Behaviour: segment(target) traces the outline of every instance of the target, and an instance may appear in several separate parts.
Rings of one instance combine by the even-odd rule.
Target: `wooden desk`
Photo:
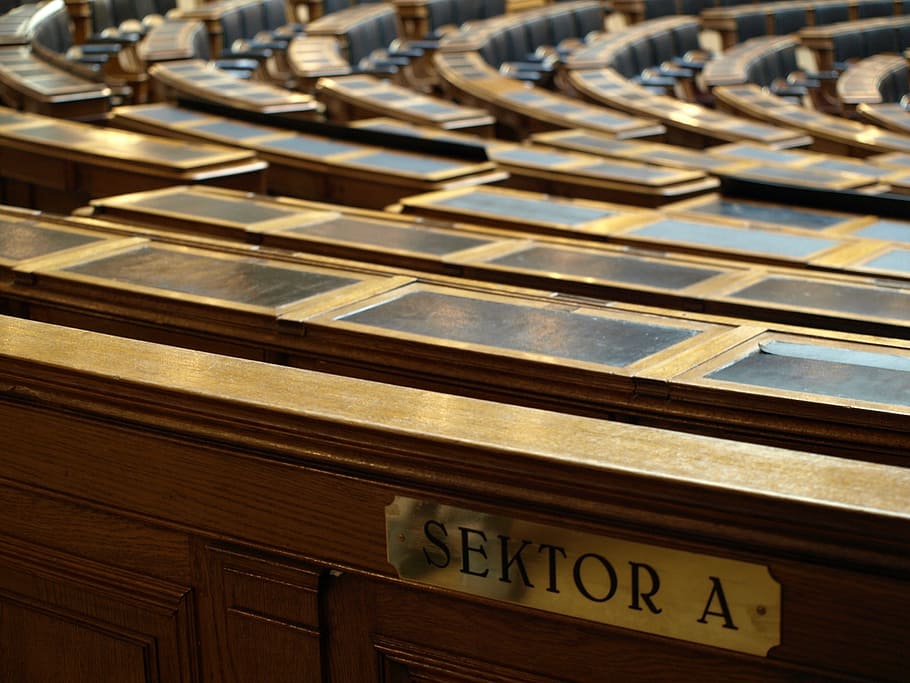
[[[611,69],[572,71],[566,75],[566,81],[583,99],[638,116],[655,118],[667,129],[667,141],[686,147],[700,148],[724,142],[748,140],[782,148],[799,147],[809,145],[812,140],[800,131],[761,122],[727,112],[710,109],[697,104],[684,102],[669,96],[654,93],[630,81]]]
[[[266,181],[270,192],[303,198],[316,199],[369,208],[380,208],[420,188],[439,189],[479,183],[498,182],[506,178],[491,162],[480,162],[387,149],[353,141],[337,140],[328,137],[246,123],[162,104],[143,107],[118,108],[115,120],[119,125],[141,131],[185,139],[211,142],[243,148],[268,162],[269,168]]]
[[[263,114],[280,114],[308,119],[320,118],[324,108],[311,96],[291,91],[265,82],[242,79],[216,67],[212,63],[194,59],[174,62],[159,62],[151,65],[148,70],[150,76],[163,93],[163,100],[174,101],[177,96]]]
[[[882,87],[887,79],[892,78],[906,86],[908,75],[907,61],[903,56],[897,55],[880,54],[861,60],[842,73],[836,84],[837,99],[844,107],[847,115],[855,112],[858,105],[864,103],[883,103]],[[896,104],[896,97],[889,103]]]
[[[857,114],[865,121],[878,127],[904,135],[910,135],[910,112],[899,103],[886,103],[870,104],[862,103],[857,106]]]
[[[728,257],[744,261],[794,265],[805,264],[824,255],[850,248],[850,244],[835,237],[814,235],[811,231],[793,230],[789,234],[780,230],[744,230],[741,225],[715,219],[685,221],[657,213],[630,214],[621,207],[597,202],[579,203],[532,193],[486,187],[433,193],[404,199],[400,205],[405,212],[441,219],[476,223],[527,232],[532,230],[547,234],[624,243],[641,247],[659,244],[661,249],[678,248],[689,253]],[[618,207],[622,220],[603,221],[615,215]]]
[[[364,75],[351,75],[331,78],[320,78],[315,84],[315,96],[325,104],[331,119],[341,122],[373,117],[389,117],[421,125],[459,131],[488,137],[492,136],[495,119],[483,108],[465,107],[444,99],[429,96],[375,77]]]
[[[85,124],[0,109],[0,176],[3,180],[3,202],[53,211],[68,211],[83,205],[93,198],[119,192],[158,188],[177,183],[208,183],[255,191],[263,190],[265,163],[248,151],[207,144],[187,144],[123,131],[105,130]]]
[[[96,120],[101,118],[111,109],[111,90],[102,83],[87,80],[50,64],[35,56],[28,46],[0,47],[0,101],[21,110],[62,118]]]
[[[852,380],[846,395],[831,386],[824,372],[807,381],[808,397],[789,394],[773,399],[773,411],[741,401],[736,412],[716,415],[698,400],[667,401],[675,377],[768,328],[760,323],[595,301],[437,277],[430,281],[377,266],[339,262],[235,245],[139,238],[134,235],[116,242],[59,250],[7,266],[13,280],[2,287],[6,310],[32,318],[239,356],[581,414],[605,416],[714,434],[724,433],[768,443],[800,443],[849,457],[895,463],[906,461],[906,379],[897,366],[870,382],[890,381],[887,390]],[[900,366],[910,344],[856,336],[855,331],[888,331],[887,337],[908,336],[907,291],[840,276],[808,276],[795,271],[700,267],[680,260],[662,269],[641,259],[628,265],[654,278],[650,291],[678,289],[690,303],[702,295],[708,313],[772,309],[788,321],[769,329],[797,334],[803,343],[827,348],[845,341],[855,345],[854,374],[894,357]],[[538,250],[542,268],[555,265],[573,279],[601,278],[604,293],[611,292],[600,265],[580,250]],[[531,272],[517,247],[497,254],[452,253],[457,262],[489,261],[474,271]],[[849,331],[836,333],[794,328],[807,320],[838,319],[850,321]],[[297,230],[315,225],[312,216],[293,221],[273,210],[287,227],[279,237],[287,247]],[[729,384],[718,400],[729,401],[734,393],[765,390]],[[773,387],[773,375],[760,374],[751,384]]]
[[[771,123],[801,130],[813,138],[812,149],[824,153],[863,157],[895,152],[910,153],[910,138],[878,127],[822,113],[806,107],[790,104],[778,97],[764,92],[757,86],[750,84],[734,86],[720,86],[713,90],[719,106]]]
[[[254,197],[218,188],[184,187],[94,200],[93,217],[187,234],[213,236],[289,251],[378,264],[408,271],[420,270],[422,279],[436,281],[428,274],[437,274],[609,301],[626,301],[678,310],[722,311],[739,319],[781,323],[794,320],[790,311],[769,299],[734,303],[723,295],[739,280],[755,281],[769,272],[761,265],[652,250],[578,240],[546,238],[526,232],[484,229],[464,223],[436,224],[426,219],[283,198]],[[814,270],[825,283],[866,301],[848,310],[839,310],[835,300],[816,302],[813,316],[804,316],[795,324],[820,329],[855,330],[860,323],[868,333],[903,336],[879,313],[882,303],[894,295],[873,277],[889,277],[895,285],[909,276],[896,260],[910,244],[910,225],[892,225],[866,217],[781,207],[714,196],[667,206],[667,213],[697,220],[720,220],[743,227],[788,231],[795,227],[825,235],[850,237],[850,249],[835,250],[786,273],[790,281],[804,281],[806,291],[820,284]],[[109,232],[111,226],[106,223],[92,226]],[[143,228],[142,235],[164,238]]]
[[[499,123],[515,137],[522,139],[536,132],[564,128],[582,128],[596,131],[620,138],[658,138],[664,133],[664,127],[654,121],[618,113],[539,88],[529,87],[502,75],[487,64],[480,55],[474,52],[464,52],[451,47],[443,47],[433,55],[434,67],[455,100],[470,106],[484,106],[494,113]]]
[[[222,680],[317,681],[404,681],[418,677],[597,680],[607,666],[625,681],[697,680],[716,676],[747,681],[842,680],[844,675],[876,681],[898,681],[905,671],[899,633],[906,609],[910,482],[904,469],[529,410],[214,356],[5,318],[0,321],[0,382],[11,388],[0,400],[0,433],[4,442],[0,559],[5,648],[18,654],[5,665],[20,682],[38,665],[59,679],[149,680],[145,662],[154,661],[160,680],[190,682],[206,671]],[[597,609],[610,616],[632,610],[624,542],[640,543],[630,560],[659,573],[660,591],[640,568],[642,618],[673,616],[666,601],[680,570],[651,558],[648,548],[687,552],[695,567],[709,570],[693,582],[692,628],[722,629],[726,612],[742,634],[746,623],[781,623],[780,643],[766,653],[752,654],[645,633],[647,622],[631,628],[536,609],[501,591],[484,599],[453,586],[433,586],[434,575],[399,577],[386,556],[411,530],[396,526],[418,509],[433,513],[446,528],[457,578],[459,534],[491,554],[500,546],[476,535],[504,534],[508,551],[518,550],[517,537],[555,545],[557,590],[575,590],[571,569],[588,546],[569,542],[579,530],[602,540],[581,564],[579,582],[595,598],[608,593],[593,577],[601,558],[615,567],[621,588]],[[715,566],[726,559],[757,567],[781,599],[758,608]],[[547,553],[531,545],[504,573],[531,596],[548,587]],[[478,552],[466,554],[469,570],[500,576],[495,554],[484,564]],[[515,523],[510,531],[496,527],[497,520],[523,520],[556,530],[546,539]],[[434,547],[419,533],[413,540],[417,560]],[[386,531],[387,505],[399,512]]]
[[[46,2],[44,3],[27,3],[16,6],[0,16],[0,46],[19,45],[26,45],[30,42],[36,28],[50,15],[57,11],[60,7],[59,3]]]
[[[651,207],[714,191],[720,185],[716,179],[696,170],[666,167],[625,160],[608,159],[573,151],[557,150],[531,145],[493,145],[487,147],[489,157],[510,176],[503,186],[566,197],[585,198]]]

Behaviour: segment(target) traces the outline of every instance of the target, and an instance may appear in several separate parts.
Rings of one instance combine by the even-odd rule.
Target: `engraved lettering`
[[[543,552],[545,549],[548,553],[548,560],[549,578],[547,591],[553,593],[559,593],[557,585],[557,561],[556,552],[560,553],[564,559],[567,555],[565,549],[561,547],[547,544],[541,544],[538,549],[538,552]]]
[[[426,521],[423,528],[425,536],[430,542],[441,550],[445,559],[437,559],[438,554],[434,552],[432,556],[425,546],[423,549],[423,554],[428,564],[440,568],[444,568],[448,566],[451,559],[451,555],[447,543],[442,537],[435,536],[431,533],[431,529],[435,528],[442,533],[442,536],[449,536],[443,523],[431,519]]]
[[[660,589],[660,578],[656,571],[649,565],[642,563],[630,561],[631,571],[631,600],[630,609],[642,611],[639,598],[644,602],[650,611],[655,614],[660,614],[663,609],[657,607],[651,599]],[[651,584],[651,589],[647,592],[641,592],[640,570],[644,569],[649,576]]]
[[[582,555],[576,560],[573,570],[574,583],[581,594],[588,599],[594,602],[607,602],[613,597],[617,589],[617,576],[614,569],[607,559],[595,553],[587,553]],[[582,566],[587,559],[596,559],[606,571],[609,578],[610,584],[609,588],[604,596],[599,598],[593,595],[588,589],[582,579]]]
[[[733,621],[721,581],[718,577],[710,576],[709,578],[712,583],[712,589],[701,617],[697,622],[707,624],[707,616],[718,616],[724,618],[724,623],[723,628],[734,630],[738,630]],[[715,611],[711,610],[712,604],[716,600],[721,611]]]
[[[509,555],[509,546],[510,536],[499,535],[501,547],[501,575],[499,579],[502,582],[511,583],[511,566],[515,563],[521,576],[521,579],[525,586],[530,588],[534,587],[530,580],[521,554],[527,546],[532,545],[532,541],[522,540],[521,545],[510,558]]]
[[[486,547],[482,544],[478,546],[471,546],[469,535],[472,534],[479,536],[484,543],[487,541],[487,535],[481,530],[473,529],[465,527],[458,527],[461,533],[462,564],[461,573],[482,577],[488,576],[489,568],[482,571],[475,571],[471,569],[471,553],[477,553],[486,560],[487,557]]]

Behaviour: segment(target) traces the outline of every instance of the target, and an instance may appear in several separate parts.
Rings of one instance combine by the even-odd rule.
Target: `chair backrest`
[[[889,70],[885,76],[879,83],[878,89],[881,96],[882,101],[892,103],[899,102],[906,95],[910,94],[910,71],[905,63],[898,68]]]
[[[676,0],[646,0],[644,7],[644,19],[650,19],[677,14],[677,9]]]
[[[91,0],[90,6],[92,29],[93,33],[98,33],[106,28],[114,26],[115,24],[111,2],[111,0]]]
[[[842,3],[826,4],[820,4],[815,7],[814,14],[815,19],[814,21],[815,25],[824,25],[846,21],[850,20],[850,14],[849,5],[846,1]]]
[[[245,33],[243,17],[239,7],[235,8],[230,8],[221,15],[219,21],[222,33],[222,45],[227,50],[235,41],[247,38]],[[217,55],[212,56],[217,58]]]
[[[807,25],[808,20],[807,11],[804,7],[782,7],[774,10],[772,16],[775,35],[786,35],[797,32]]]
[[[63,54],[73,45],[69,22],[69,14],[64,6],[48,16],[35,30],[32,41],[51,51]]]
[[[687,15],[697,16],[705,9],[714,6],[713,0],[680,0],[679,5],[682,14]]]
[[[893,0],[861,0],[856,4],[857,19],[880,17],[894,16],[894,4]]]
[[[735,21],[737,32],[737,38],[740,43],[752,38],[767,35],[767,20],[765,12],[762,10],[751,12],[737,14]]]
[[[898,34],[895,28],[890,26],[885,26],[864,31],[862,33],[864,40],[864,57],[884,53],[891,53],[900,51],[898,44]]]
[[[483,1],[478,3],[480,10],[480,16],[476,18],[481,19],[496,17],[506,13],[506,0],[491,0]]]
[[[582,38],[594,31],[603,31],[605,15],[603,10],[599,3],[576,8],[573,12],[573,17],[575,25],[575,37]]]
[[[650,40],[646,35],[633,42],[628,46],[627,50],[631,55],[636,74],[656,64],[656,60],[652,44]]]
[[[114,25],[118,25],[128,20],[140,20],[146,16],[159,13],[154,0],[112,0],[111,5]]]
[[[261,4],[266,30],[273,30],[285,25],[289,22],[288,9],[285,0],[262,0]]]
[[[865,45],[863,37],[861,33],[841,33],[833,37],[833,58],[836,63],[840,63],[865,56]]]
[[[661,64],[683,53],[677,52],[674,37],[672,31],[668,30],[663,30],[654,34],[649,37],[652,47],[655,61],[655,65]]]
[[[633,53],[629,50],[618,50],[614,55],[609,65],[622,76],[626,78],[631,78],[640,73],[640,69],[638,69]]]
[[[575,23],[571,11],[565,11],[554,14],[548,18],[549,27],[554,46],[562,41],[575,36]]]
[[[527,32],[528,40],[532,48],[535,49],[541,46],[546,45],[553,46],[554,42],[548,19],[544,16],[537,16],[524,23]]]
[[[429,0],[425,8],[427,16],[428,37],[433,36],[438,29],[445,26],[458,25],[458,20],[454,0]]]
[[[523,22],[509,27],[503,32],[505,36],[506,61],[517,61],[524,60],[534,49],[531,44],[525,27]]]
[[[348,8],[356,4],[350,0],[324,0],[323,5],[323,14],[326,15]]]
[[[693,22],[674,27],[672,30],[675,46],[674,45],[675,54],[679,56],[685,55],[687,52],[700,49],[700,29],[698,23]]]
[[[248,39],[267,28],[262,4],[262,0],[241,5],[238,9],[238,13],[240,17],[241,29],[242,37]]]
[[[497,68],[504,62],[508,60],[508,56],[505,33],[500,31],[492,34],[479,50],[480,54],[487,63],[493,67]]]

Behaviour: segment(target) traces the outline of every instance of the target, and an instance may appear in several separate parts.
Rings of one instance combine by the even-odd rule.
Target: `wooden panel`
[[[305,569],[275,560],[211,546],[197,550],[205,569],[205,584],[208,597],[212,632],[207,635],[213,639],[208,650],[209,666],[220,681],[268,681],[278,683],[321,683],[324,679],[322,673],[319,592],[319,572],[316,568]]]
[[[1,376],[0,431],[5,448],[0,477],[51,496],[90,501],[96,509],[193,535],[191,594],[186,586],[7,539],[0,545],[2,593],[17,625],[58,635],[43,614],[74,614],[95,626],[96,635],[82,636],[78,627],[65,627],[95,661],[109,659],[123,680],[212,681],[260,680],[373,681],[404,676],[458,682],[475,670],[479,681],[596,681],[608,668],[619,680],[844,681],[900,681],[907,670],[903,625],[910,595],[907,589],[910,470],[548,413],[199,354],[18,321],[3,321]],[[782,587],[782,643],[766,657],[751,656],[553,614],[397,579],[386,560],[384,509],[394,495],[413,496],[495,515],[766,566]],[[97,632],[149,650],[144,679],[133,674],[138,657],[95,645]],[[25,616],[21,604],[41,605],[41,616]]]
[[[192,598],[187,588],[46,550],[18,541],[0,539],[0,650],[0,673],[6,681],[47,681],[153,683],[171,681],[187,683],[198,680]]]

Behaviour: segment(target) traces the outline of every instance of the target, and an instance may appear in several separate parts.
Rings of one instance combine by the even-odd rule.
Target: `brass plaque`
[[[766,566],[627,541],[401,497],[386,508],[387,556],[401,578],[491,599],[710,646],[763,656],[780,641],[781,588]]]

